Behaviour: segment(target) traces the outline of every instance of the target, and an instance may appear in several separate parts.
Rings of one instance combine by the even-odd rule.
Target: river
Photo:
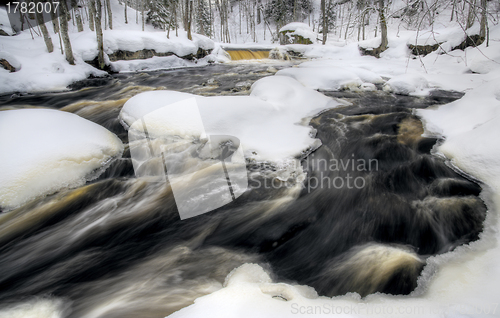
[[[423,128],[413,109],[446,103],[461,97],[457,92],[434,91],[427,98],[393,95],[379,90],[374,92],[321,92],[340,101],[344,105],[323,112],[309,120],[322,144],[317,150],[297,158],[306,178],[285,177],[270,163],[248,163],[249,189],[233,202],[216,210],[190,219],[180,220],[169,184],[148,183],[135,177],[128,147],[122,157],[97,179],[77,189],[67,189],[8,212],[0,220],[0,301],[4,306],[40,299],[60,302],[63,315],[69,317],[163,317],[194,302],[195,298],[220,289],[231,270],[245,263],[257,263],[270,272],[275,280],[311,286],[321,295],[334,296],[356,291],[362,296],[377,292],[408,295],[414,288],[428,256],[449,252],[459,245],[478,239],[486,213],[486,206],[479,197],[481,186],[467,176],[450,168],[444,159],[432,153],[433,146],[441,140],[422,136]],[[260,78],[272,75],[279,69],[292,66],[298,62],[261,63],[253,62],[129,74],[117,74],[76,83],[66,92],[0,96],[0,110],[39,107],[47,107],[72,112],[107,128],[127,144],[129,136],[117,117],[127,99],[141,92],[158,89],[168,89],[202,95],[248,95],[251,84]]]

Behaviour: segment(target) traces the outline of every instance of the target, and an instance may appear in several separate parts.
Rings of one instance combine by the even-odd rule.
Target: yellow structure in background
[[[269,51],[264,51],[238,50],[227,50],[227,51],[231,58],[231,60],[241,60],[260,59],[264,59],[269,58]]]

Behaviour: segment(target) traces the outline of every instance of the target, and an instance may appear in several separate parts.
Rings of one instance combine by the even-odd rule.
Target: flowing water
[[[427,257],[452,250],[457,246],[479,238],[487,208],[478,196],[482,187],[467,177],[451,169],[443,159],[430,153],[439,139],[422,137],[422,124],[411,110],[449,102],[462,96],[456,93],[436,91],[426,98],[396,96],[377,91],[360,93],[346,92],[322,92],[345,102],[345,106],[325,111],[309,120],[323,146],[298,160],[306,176],[303,180],[292,174],[285,175],[270,163],[249,163],[247,167],[250,178],[249,190],[230,204],[216,210],[190,219],[180,220],[170,185],[151,183],[135,178],[129,150],[95,181],[77,189],[68,189],[0,215],[0,302],[4,308],[14,308],[20,302],[47,302],[68,317],[162,317],[191,304],[195,298],[220,289],[228,272],[245,263],[258,263],[271,273],[276,281],[289,282],[312,286],[322,295],[333,296],[355,291],[363,296],[376,292],[407,294],[413,290]],[[156,89],[170,89],[205,95],[247,94],[252,82],[292,64],[288,63],[268,64],[246,64],[218,65],[199,68],[111,76],[75,84],[70,92],[0,97],[0,109],[32,107],[51,107],[75,113],[110,129],[127,144],[127,133],[117,119],[120,109],[127,99],[140,92]]]
[[[229,55],[233,61],[240,60],[266,59],[270,57],[269,56],[270,51],[268,50],[252,50],[232,49],[228,49],[226,48],[225,50]]]

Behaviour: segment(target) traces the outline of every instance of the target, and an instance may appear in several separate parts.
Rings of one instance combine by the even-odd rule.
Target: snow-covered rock
[[[0,206],[9,209],[19,206],[36,197],[53,193],[63,188],[81,186],[88,180],[97,177],[112,160],[120,156],[123,150],[123,145],[117,137],[106,129],[94,123],[73,114],[61,111],[45,109],[4,110],[0,112],[0,166]]]
[[[308,40],[312,43],[316,43],[317,41],[317,35],[310,26],[304,23],[298,22],[292,22],[282,27],[279,31],[281,33],[285,33],[286,36],[298,36],[304,39]],[[301,44],[305,44],[307,43],[303,43]]]
[[[317,147],[319,141],[310,136],[310,127],[303,125],[296,125],[305,117],[317,113],[325,108],[334,107],[338,104],[326,96],[305,87],[291,78],[280,76],[265,77],[253,84],[250,96],[223,96],[205,97],[172,91],[155,91],[142,93],[135,96],[126,102],[121,112],[120,117],[128,126],[132,126],[134,122],[151,112],[156,111],[154,122],[148,122],[148,133],[152,136],[176,136],[186,139],[200,138],[204,133],[210,135],[228,135],[237,137],[241,142],[246,156],[258,160],[267,160],[280,163],[291,159],[295,156],[308,149]],[[181,105],[171,108],[166,106],[188,99],[195,99],[199,114],[193,113],[186,113],[186,108]],[[201,116],[202,128],[194,124],[193,120]],[[167,109],[165,112],[157,111],[163,108]]]
[[[13,55],[9,53],[4,51],[0,51],[0,60],[6,60],[14,70],[15,71],[19,71],[21,68],[21,64],[18,60],[18,59],[13,56]]]
[[[327,90],[334,91],[339,90],[345,87],[359,86],[363,83],[359,77],[353,72],[347,69],[339,68],[314,68],[300,67],[298,68],[291,68],[280,70],[277,75],[287,76],[292,77],[307,87],[314,89]]]
[[[417,74],[404,74],[402,75],[396,76],[387,81],[383,88],[385,92],[386,91],[401,95],[420,94],[427,94],[428,90],[424,90],[430,86],[427,81],[424,77]]]

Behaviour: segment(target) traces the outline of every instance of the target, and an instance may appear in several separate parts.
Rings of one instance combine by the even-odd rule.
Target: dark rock
[[[441,43],[437,43],[433,45],[416,45],[408,44],[408,47],[411,51],[413,55],[422,55],[424,56],[438,49]]]
[[[0,59],[0,65],[5,69],[11,72],[16,72],[16,68],[9,63],[6,59]]]
[[[454,50],[458,49],[463,50],[468,47],[474,47],[478,46],[484,42],[485,38],[478,35],[468,35],[464,41],[459,45],[453,48],[452,50]]]
[[[377,58],[380,58],[380,52],[381,54],[384,50],[383,51],[381,47],[379,47],[371,49],[358,46],[358,48],[360,52],[361,55],[366,55],[373,56]]]

